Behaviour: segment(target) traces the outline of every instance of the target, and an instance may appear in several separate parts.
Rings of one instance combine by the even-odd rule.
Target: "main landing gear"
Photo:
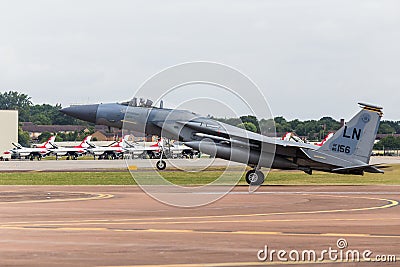
[[[246,182],[250,185],[260,185],[264,182],[265,176],[261,171],[257,169],[252,169],[254,170],[249,170],[246,174]]]

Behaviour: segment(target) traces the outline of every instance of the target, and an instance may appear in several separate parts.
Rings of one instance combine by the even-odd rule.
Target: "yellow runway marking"
[[[128,170],[132,170],[130,171],[134,170],[138,170],[138,167],[135,165],[130,165],[129,167],[128,165]]]
[[[51,223],[79,223],[86,222],[84,223],[109,222],[114,222],[116,221],[120,223],[125,222],[143,222],[147,223],[150,221],[158,221],[163,222],[167,221],[188,220],[192,219],[196,220],[207,219],[214,218],[212,219],[227,218],[237,218],[256,217],[260,217],[278,215],[294,215],[309,214],[330,213],[349,212],[360,211],[373,210],[384,209],[394,207],[399,205],[398,201],[389,199],[368,197],[341,196],[333,195],[323,195],[305,194],[301,195],[308,195],[329,197],[358,199],[377,200],[387,202],[387,204],[379,206],[366,207],[362,208],[340,209],[327,210],[305,211],[297,211],[264,213],[248,214],[238,214],[216,215],[194,216],[170,217],[137,218],[122,219],[116,220],[106,220],[102,219],[92,220],[81,220],[59,221],[42,221],[20,222],[10,222],[7,224],[27,224],[44,223],[42,224]],[[99,194],[99,199],[110,198],[114,195],[106,194]],[[45,202],[49,200],[45,200]]]
[[[80,201],[97,200],[104,199],[108,199],[114,197],[114,195],[110,194],[94,194],[96,196],[86,197],[75,198],[65,199],[51,199],[35,200],[17,201],[11,202],[13,201],[5,202],[0,202],[0,205],[21,204],[32,203],[40,203],[59,202],[63,202]],[[79,193],[93,195],[93,194],[94,193],[78,192],[73,192],[75,193]]]
[[[84,222],[78,222],[68,223],[64,222],[54,223],[39,223],[29,224],[29,226],[57,226],[70,225],[68,226],[77,225],[96,225],[100,224],[109,225],[163,225],[188,224],[206,224],[213,223],[211,224],[234,223],[257,223],[280,222],[307,222],[338,221],[379,221],[396,220],[400,220],[400,216],[399,218],[342,218],[320,219],[278,219],[264,220],[260,219],[248,220],[218,220],[196,221],[164,221],[160,222],[146,221],[137,222],[137,221],[132,222],[128,221],[119,222],[118,220],[109,221],[109,220],[94,221]],[[5,224],[0,226],[20,226],[22,227],[27,224],[21,223],[16,224]]]
[[[0,229],[15,230],[24,230],[55,231],[100,231],[123,232],[152,233],[182,233],[197,234],[240,235],[263,235],[286,236],[299,236],[330,237],[358,237],[381,238],[391,238],[400,239],[400,235],[378,235],[362,233],[355,234],[345,233],[307,233],[283,232],[261,231],[236,231],[214,230],[207,230],[185,229],[117,229],[101,227],[88,227],[84,228],[64,227],[53,227],[15,226],[0,226]]]

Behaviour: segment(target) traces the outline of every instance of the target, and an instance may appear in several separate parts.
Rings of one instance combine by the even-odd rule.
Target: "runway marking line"
[[[238,214],[216,215],[194,216],[172,217],[139,218],[119,219],[118,222],[151,221],[185,220],[190,219],[197,219],[220,218],[231,218],[258,217],[278,215],[290,215],[309,214],[328,213],[349,212],[358,211],[373,210],[391,208],[399,205],[398,201],[390,199],[367,197],[344,196],[332,195],[316,195],[318,196],[342,198],[360,199],[375,200],[384,201],[388,203],[381,206],[376,206],[360,208],[327,210],[305,211],[279,212],[266,213],[246,214]],[[44,223],[48,222],[53,223],[69,223],[92,222],[102,222],[107,221],[111,222],[116,220],[109,220],[100,219],[96,220],[81,220],[59,221],[42,221],[20,222],[10,222],[7,224],[21,224]],[[110,194],[98,194],[101,195],[105,195],[100,199],[106,198],[110,198],[114,196]],[[301,195],[315,195],[305,193]],[[49,202],[47,199],[42,202]],[[28,201],[23,203],[29,203]]]
[[[95,196],[85,197],[76,198],[64,199],[52,199],[34,200],[18,201],[0,202],[0,205],[18,204],[35,203],[42,203],[61,202],[81,201],[96,200],[113,198],[115,196],[111,194],[104,194],[100,193],[100,194],[85,192],[73,192],[76,193],[92,195],[94,195]]]
[[[246,231],[212,230],[181,229],[120,229],[100,227],[87,228],[61,227],[43,227],[27,226],[23,227],[19,226],[0,226],[0,229],[15,230],[22,230],[63,231],[99,231],[122,232],[129,232],[152,233],[179,233],[202,234],[212,234],[235,235],[263,235],[286,236],[304,236],[327,237],[358,237],[381,238],[389,238],[400,239],[400,235],[394,235],[372,234],[360,233],[356,234],[346,233],[313,233],[279,232],[257,231]]]
[[[315,221],[319,222],[324,221],[377,221],[396,220],[400,220],[400,216],[399,218],[341,218],[319,219],[279,219],[263,220],[259,219],[249,220],[218,220],[196,221],[164,221],[160,222],[146,221],[136,222],[138,221],[130,222],[121,222],[117,220],[110,221],[108,220],[81,222],[74,222],[70,223],[66,222],[46,223],[39,223],[29,224],[29,226],[57,226],[70,225],[68,226],[77,225],[96,225],[100,224],[109,225],[157,225],[161,224],[163,225],[186,224],[198,224],[221,223],[257,223],[280,222],[311,222]],[[27,224],[19,223],[14,224],[6,224],[0,225],[0,227],[13,226],[18,226],[22,227]]]
[[[140,224],[151,224],[150,219],[138,219],[107,220],[87,220],[69,221],[56,222],[30,223],[26,222],[17,224],[7,223],[9,224],[0,225],[0,229],[33,230],[77,231],[104,231],[127,232],[171,233],[186,233],[209,234],[251,235],[273,235],[296,236],[341,236],[363,237],[396,238],[400,238],[400,235],[383,235],[365,234],[361,233],[357,234],[329,233],[300,233],[278,232],[252,231],[234,231],[212,230],[180,229],[118,229],[103,227],[56,227],[56,225],[61,225],[70,226],[75,223],[79,225],[92,224]],[[226,221],[198,221],[194,222],[176,221],[165,221],[167,220],[217,218],[226,218],[230,217],[236,218],[241,217],[277,215],[292,214],[310,214],[336,212],[367,210],[372,210],[388,208],[399,205],[398,201],[388,199],[365,197],[355,197],[351,196],[350,198],[356,198],[385,201],[389,203],[385,205],[361,208],[312,211],[286,212],[259,214],[244,214],[222,215],[199,216],[177,217],[166,217],[156,218],[156,223],[173,224],[175,223],[224,222]],[[285,219],[283,220],[233,220],[233,222],[246,222],[285,221],[297,221]],[[99,199],[108,198],[114,196],[109,194],[99,194],[93,198],[82,198],[82,200]],[[46,201],[71,201],[72,199],[68,200],[61,199],[57,200],[43,200]],[[335,196],[327,195],[333,197],[344,197],[342,196]],[[376,220],[367,218],[363,220]],[[232,222],[232,220],[227,220],[226,222]],[[399,218],[390,218],[394,220]],[[347,219],[350,220],[358,220],[356,219]],[[379,220],[380,218],[375,219]]]

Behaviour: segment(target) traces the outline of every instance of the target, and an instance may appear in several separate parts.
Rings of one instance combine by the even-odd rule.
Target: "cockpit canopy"
[[[125,106],[140,107],[145,107],[149,108],[153,107],[153,101],[149,99],[141,98],[138,100],[135,96],[132,100],[120,103],[120,104]],[[161,102],[162,104],[162,101]]]

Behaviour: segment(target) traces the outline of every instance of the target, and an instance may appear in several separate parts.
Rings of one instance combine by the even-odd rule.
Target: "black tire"
[[[159,160],[158,162],[157,160],[156,167],[158,170],[163,170],[165,169],[167,164],[166,163],[164,160]]]
[[[246,173],[246,182],[250,185],[261,185],[264,181],[265,177],[263,173],[261,171],[255,170],[251,170]]]

